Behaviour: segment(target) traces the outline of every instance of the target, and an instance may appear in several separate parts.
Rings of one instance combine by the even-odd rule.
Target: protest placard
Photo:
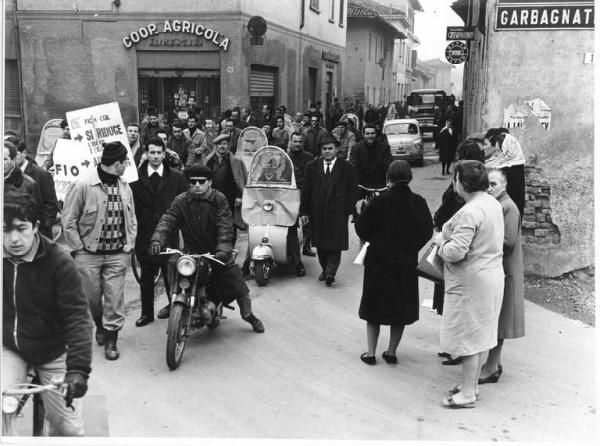
[[[54,177],[55,189],[58,200],[63,201],[66,194],[71,185],[76,182],[89,170],[95,167],[92,156],[90,152],[86,150],[82,150],[82,146],[76,142],[65,139],[58,139],[53,153],[54,167]]]
[[[69,126],[72,140],[77,143],[82,151],[87,151],[91,156],[93,167],[96,167],[100,162],[103,149],[102,144],[114,141],[119,141],[127,148],[129,165],[127,167],[123,176],[126,181],[131,182],[137,181],[138,177],[137,172],[123,122],[118,103],[114,102],[68,112],[67,111],[66,116]]]

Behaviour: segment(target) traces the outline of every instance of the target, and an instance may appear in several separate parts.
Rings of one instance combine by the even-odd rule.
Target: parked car
[[[385,121],[383,127],[383,132],[387,137],[391,150],[393,160],[399,159],[413,161],[417,166],[422,166],[424,154],[423,139],[419,127],[419,122],[415,119],[394,119]]]
[[[63,132],[60,125],[63,119],[55,118],[46,122],[43,127],[41,132],[39,141],[36,152],[35,159],[36,163],[41,167],[52,151],[57,139],[62,138]]]

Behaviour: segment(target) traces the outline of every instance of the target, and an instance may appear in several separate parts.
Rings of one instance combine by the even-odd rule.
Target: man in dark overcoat
[[[341,260],[341,250],[348,250],[348,217],[352,214],[357,198],[357,181],[356,172],[353,166],[345,160],[337,158],[339,143],[336,138],[327,133],[319,142],[321,157],[307,164],[301,197],[300,214],[303,225],[309,220],[311,224],[312,245],[317,248],[317,254],[322,270],[318,280],[324,281],[328,287],[335,281],[335,276]]]
[[[157,137],[151,137],[145,146],[147,160],[143,162],[138,171],[139,180],[130,184],[133,194],[136,215],[138,219],[138,230],[135,245],[135,253],[141,269],[140,285],[141,299],[141,316],[136,322],[136,326],[140,327],[146,325],[154,320],[154,278],[160,268],[163,272],[163,277],[165,281],[165,289],[168,299],[169,287],[167,276],[167,256],[151,256],[148,252],[151,237],[159,220],[172,203],[176,196],[188,190],[187,182],[184,175],[176,169],[170,168],[165,160],[166,150],[163,139]],[[169,247],[177,247],[178,234],[174,233],[169,242]],[[169,305],[159,311],[158,318],[168,317],[169,311]]]

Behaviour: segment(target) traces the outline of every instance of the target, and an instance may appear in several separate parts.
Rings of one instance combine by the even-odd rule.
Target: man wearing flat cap
[[[99,345],[104,345],[106,359],[115,360],[120,356],[117,347],[118,332],[124,326],[125,316],[124,290],[125,286],[125,276],[129,262],[129,255],[134,246],[137,232],[137,223],[132,192],[128,184],[122,177],[127,165],[127,150],[121,142],[115,141],[103,144],[103,151],[100,164],[70,188],[64,201],[62,220],[65,239],[69,250],[78,264],[88,271],[89,279],[84,282],[96,328],[96,340]]]
[[[358,195],[356,171],[350,163],[337,157],[339,149],[339,142],[331,134],[326,134],[319,140],[319,144],[321,156],[307,164],[301,196],[300,215],[303,224],[310,221],[311,227],[312,245],[316,247],[318,259],[322,270],[318,280],[324,281],[328,287],[333,284],[341,259],[341,251],[348,249],[348,217],[352,214]]]

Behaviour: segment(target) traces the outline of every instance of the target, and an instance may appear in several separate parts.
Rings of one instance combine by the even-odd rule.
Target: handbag
[[[427,249],[419,261],[417,267],[417,275],[437,283],[443,283],[443,271],[444,263],[438,254],[438,246],[432,243]]]

